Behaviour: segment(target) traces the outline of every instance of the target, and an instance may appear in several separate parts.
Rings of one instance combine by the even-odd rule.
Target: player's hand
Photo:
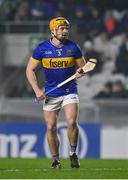
[[[35,91],[36,97],[39,101],[42,100],[46,99],[46,97],[42,90],[38,90],[36,93]]]
[[[81,67],[77,69],[76,74],[76,78],[78,78],[82,77],[84,73],[82,68]]]

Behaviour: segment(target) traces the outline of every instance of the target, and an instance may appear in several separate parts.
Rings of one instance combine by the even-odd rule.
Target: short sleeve
[[[82,53],[81,48],[77,45],[75,45],[75,54],[74,55],[75,59],[78,59],[82,57]]]
[[[42,56],[41,51],[39,46],[37,46],[34,50],[32,56],[32,58],[38,61],[41,61],[42,60]]]

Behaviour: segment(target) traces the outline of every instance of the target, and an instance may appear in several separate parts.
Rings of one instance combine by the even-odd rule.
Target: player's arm
[[[40,62],[41,61],[36,60],[31,57],[30,58],[26,68],[26,76],[35,93],[36,97],[41,100],[44,99],[45,99],[45,95],[44,94],[38,85],[37,80],[35,73],[35,70]]]
[[[82,57],[76,60],[76,64],[78,68],[76,72],[76,77],[79,78],[79,77],[83,76],[83,72],[82,68],[86,63],[86,61],[84,57],[82,55]]]

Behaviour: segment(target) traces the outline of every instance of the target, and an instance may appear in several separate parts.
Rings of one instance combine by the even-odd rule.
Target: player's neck
[[[54,45],[59,48],[61,48],[63,45],[63,43],[56,38],[54,36],[51,40],[53,45]]]

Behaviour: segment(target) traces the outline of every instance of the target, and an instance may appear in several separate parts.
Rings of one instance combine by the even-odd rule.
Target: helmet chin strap
[[[52,37],[56,37],[56,29],[54,28],[52,32],[51,30],[51,33]]]
[[[51,32],[52,37],[54,37],[62,43],[65,42],[66,39],[62,39],[62,40],[57,38],[57,36],[56,29],[54,27],[53,32]]]

